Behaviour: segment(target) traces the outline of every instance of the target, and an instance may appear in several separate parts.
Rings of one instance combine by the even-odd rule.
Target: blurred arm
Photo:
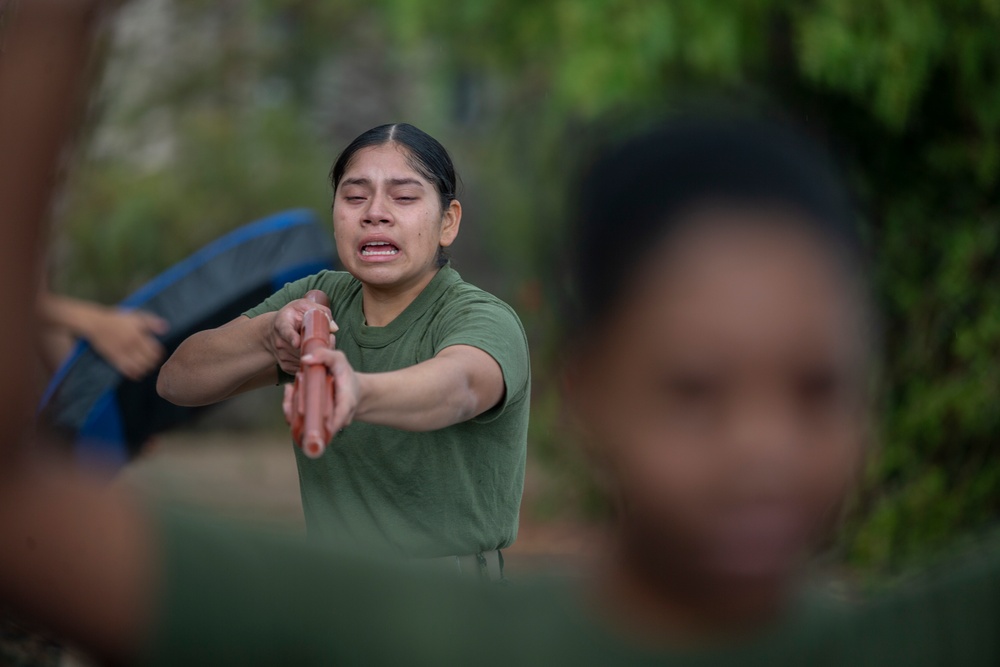
[[[0,230],[0,284],[12,287],[6,291],[4,307],[9,326],[0,328],[0,600],[3,606],[30,613],[45,625],[110,659],[126,660],[139,648],[150,620],[152,556],[140,513],[118,492],[105,492],[64,471],[44,470],[26,462],[19,427],[33,400],[21,381],[28,376],[37,327],[35,303],[42,247],[42,230],[56,176],[60,152],[71,135],[80,105],[93,28],[101,3],[95,0],[31,0],[18,3],[0,2],[0,12],[7,12],[0,34],[0,155],[0,200],[5,215]]]
[[[77,337],[86,339],[98,353],[120,372],[134,381],[154,370],[163,357],[165,352],[156,335],[167,333],[168,323],[157,316],[139,311],[125,311],[89,302],[49,293],[39,295],[38,312],[42,324],[63,329]]]
[[[95,0],[32,0],[28,2],[1,2],[0,30],[0,156],[0,201],[3,207],[3,221],[0,227],[0,285],[6,286],[4,308],[9,325],[0,329],[0,433],[0,459],[17,452],[18,431],[34,400],[18,380],[30,376],[38,330],[34,305],[40,272],[44,222],[58,171],[60,154],[74,130],[82,103],[92,36],[100,3]],[[0,461],[0,471],[10,468]]]
[[[20,612],[38,620],[57,633],[77,641],[97,656],[123,662],[140,652],[153,621],[158,568],[151,525],[138,503],[120,486],[103,487],[82,477],[79,473],[47,463],[25,467],[17,478],[0,485],[0,600]]]

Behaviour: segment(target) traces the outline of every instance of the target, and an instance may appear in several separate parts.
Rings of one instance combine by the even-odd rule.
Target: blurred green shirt
[[[252,317],[275,310],[317,288],[329,296],[333,317],[339,327],[336,344],[356,371],[372,373],[399,370],[430,359],[449,346],[468,345],[483,350],[498,362],[506,385],[502,403],[471,420],[431,432],[411,432],[356,421],[337,435],[322,457],[313,461],[295,447],[304,512],[309,533],[348,547],[360,545],[406,557],[429,557],[471,554],[510,546],[516,536],[524,476],[530,392],[529,358],[526,336],[516,313],[504,302],[466,282],[449,266],[443,267],[421,293],[395,320],[385,327],[367,326],[363,313],[361,283],[347,272],[325,271],[287,285],[245,315]]]
[[[146,646],[143,662],[154,666],[361,665],[504,665],[587,665],[824,666],[971,666],[1000,665],[1000,551],[994,549],[943,574],[861,605],[803,604],[763,635],[735,644],[686,651],[641,646],[608,622],[573,584],[541,582],[486,586],[458,577],[433,577],[392,569],[369,558],[353,559],[314,541],[263,534],[201,517],[162,513],[160,526],[163,573],[155,629]]]

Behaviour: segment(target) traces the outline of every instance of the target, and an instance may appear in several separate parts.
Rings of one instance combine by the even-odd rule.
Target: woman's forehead
[[[362,148],[349,160],[340,184],[372,184],[386,182],[392,184],[411,184],[425,186],[429,185],[428,181],[413,164],[413,157],[406,148],[394,142]]]

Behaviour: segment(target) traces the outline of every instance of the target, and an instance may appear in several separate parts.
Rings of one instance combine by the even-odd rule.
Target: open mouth
[[[361,255],[364,257],[391,256],[398,254],[399,248],[389,242],[379,241],[372,241],[361,246]]]

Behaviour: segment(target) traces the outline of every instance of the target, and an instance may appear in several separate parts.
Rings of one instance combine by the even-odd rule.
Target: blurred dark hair
[[[571,259],[572,321],[576,331],[591,329],[608,315],[639,266],[649,259],[648,253],[662,251],[662,240],[702,206],[712,205],[736,210],[780,206],[799,212],[794,221],[820,233],[860,273],[864,266],[862,244],[853,200],[827,153],[787,125],[755,118],[702,114],[685,114],[674,117],[602,153],[583,173],[573,205],[575,216],[571,221],[575,242],[575,256]],[[646,248],[647,256],[636,255],[636,247]]]
[[[395,123],[381,125],[368,130],[357,137],[341,152],[332,166],[329,176],[331,185],[335,193],[338,186],[353,157],[362,149],[392,143],[405,147],[410,165],[425,178],[433,184],[438,193],[443,212],[447,209],[451,202],[456,199],[457,177],[451,157],[445,148],[437,140],[413,125],[406,123]],[[444,249],[439,247],[438,265],[442,266],[447,263],[448,257]]]

